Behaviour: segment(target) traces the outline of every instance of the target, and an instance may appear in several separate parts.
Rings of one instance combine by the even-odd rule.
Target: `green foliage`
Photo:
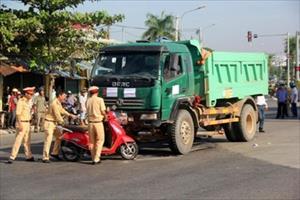
[[[92,40],[89,38],[97,38],[104,33],[95,30],[98,25],[110,25],[114,23],[122,21],[125,17],[122,15],[116,15],[110,16],[106,11],[98,11],[91,13],[70,12],[67,8],[75,8],[86,0],[21,0],[28,8],[28,10],[17,10],[4,7],[0,7],[0,54],[9,57],[18,57],[29,62],[30,67],[34,69],[38,68],[43,69],[55,63],[62,63],[63,61],[75,59],[89,59],[93,58],[99,49],[100,45],[96,40]],[[74,28],[75,25],[79,25],[79,28]]]
[[[293,37],[289,37],[289,48],[290,62],[290,66],[294,66],[296,62],[296,36],[291,36]],[[287,39],[285,39],[285,52],[287,52]]]
[[[16,15],[15,15],[12,13],[4,13],[0,12],[0,48],[1,50],[5,48],[6,51],[9,52],[18,52],[19,50],[16,44],[13,44],[14,38],[15,38],[14,33],[16,29],[17,31],[17,25],[16,25],[18,22]],[[2,54],[3,54],[2,50],[1,53]]]
[[[293,70],[296,65],[296,61],[297,57],[296,52],[297,54],[296,49],[296,36],[292,36],[290,37],[289,38],[289,55],[290,61],[289,63],[290,67],[290,71],[292,79],[293,79],[292,74],[293,74]],[[287,54],[287,39],[285,39],[285,51]]]
[[[269,77],[273,77],[271,76],[276,75],[276,77],[279,77],[280,75],[280,68],[278,66],[274,66],[272,63],[273,59],[274,61],[275,54],[269,54],[268,57],[268,63]]]
[[[160,16],[158,16],[151,14],[147,14],[147,19],[145,22],[145,24],[148,28],[149,29],[145,31],[142,37],[151,41],[153,41],[160,37],[164,37],[163,36],[170,38],[168,39],[175,39],[175,35],[174,20],[174,16],[170,15],[165,15],[165,13],[163,11]]]

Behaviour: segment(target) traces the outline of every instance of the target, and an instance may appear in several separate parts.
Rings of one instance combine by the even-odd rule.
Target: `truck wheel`
[[[237,141],[244,142],[250,141],[254,138],[256,131],[256,125],[257,115],[253,107],[249,104],[245,104],[242,109],[241,115],[240,117],[240,121],[235,123],[232,123],[233,129],[234,131],[235,129],[235,135],[237,139]]]
[[[127,160],[132,160],[137,156],[138,152],[138,147],[136,143],[134,142],[130,142],[132,143],[123,144],[121,145],[119,151],[120,149],[120,153],[123,158]]]
[[[80,157],[77,147],[72,144],[68,144],[66,145],[62,145],[61,149],[63,157],[65,160],[73,162],[77,161],[81,158]]]
[[[171,125],[170,136],[171,136],[170,147],[173,152],[177,154],[187,154],[191,149],[193,144],[194,138],[194,126],[192,118],[188,111],[184,110],[179,110],[175,123]]]
[[[236,142],[237,140],[237,138],[233,130],[233,126],[232,124],[234,123],[227,123],[229,124],[224,124],[223,127],[227,140],[231,142]]]

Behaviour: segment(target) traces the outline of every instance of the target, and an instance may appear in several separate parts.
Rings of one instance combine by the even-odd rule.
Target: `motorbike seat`
[[[83,133],[87,131],[88,131],[88,127],[86,126],[71,125],[65,125],[64,128],[68,129],[74,132],[79,132]]]

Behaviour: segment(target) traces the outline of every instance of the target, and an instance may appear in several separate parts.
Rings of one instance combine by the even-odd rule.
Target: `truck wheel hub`
[[[185,121],[183,121],[181,125],[180,135],[181,135],[183,143],[186,144],[188,144],[191,138],[191,128],[189,124],[190,123],[188,123]]]
[[[253,126],[254,128],[253,123],[253,119],[250,113],[248,116],[247,114],[246,121],[246,127],[247,133],[251,133],[253,130]]]

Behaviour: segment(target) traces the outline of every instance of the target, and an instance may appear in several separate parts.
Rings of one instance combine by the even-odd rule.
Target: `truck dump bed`
[[[266,95],[268,92],[268,60],[266,54],[262,53],[249,53],[227,52],[222,52],[214,51],[208,56],[203,65],[200,65],[197,61],[204,57],[198,42],[194,40],[182,42],[180,44],[186,44],[191,54],[194,65],[195,87],[195,93],[203,97],[206,101],[206,106],[215,106],[218,101],[224,101],[231,98],[243,99],[244,97],[249,96]]]
[[[204,73],[204,81],[203,79],[204,87],[204,94],[202,93],[205,97],[207,106],[214,106],[218,100],[222,99],[235,98],[242,99],[247,96],[254,96],[268,93],[268,63],[267,56],[263,53],[242,53],[220,52],[216,52],[214,51],[208,59],[203,67],[205,69],[199,70]]]

